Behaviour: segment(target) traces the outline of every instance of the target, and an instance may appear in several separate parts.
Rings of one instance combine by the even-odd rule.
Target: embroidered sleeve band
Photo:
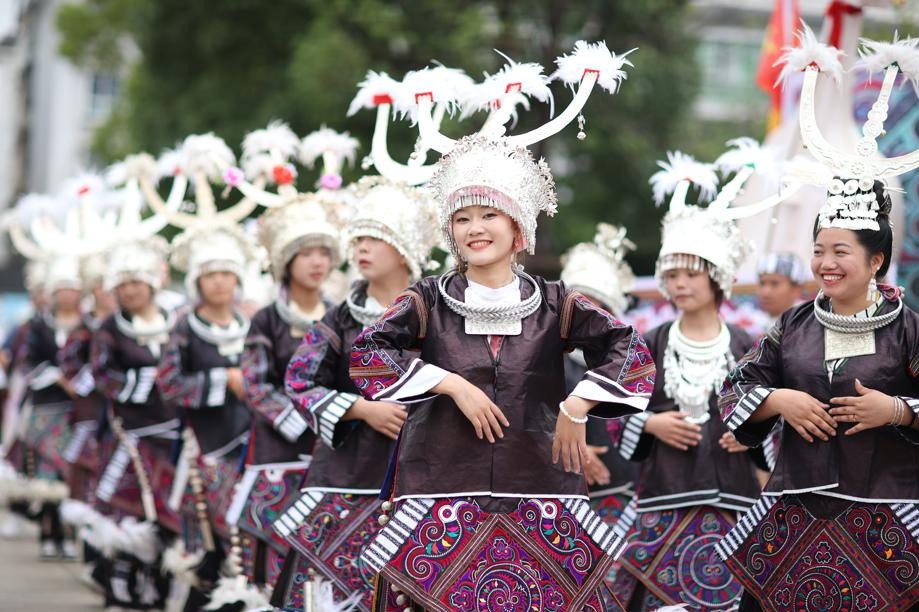
[[[207,406],[223,406],[226,402],[227,381],[228,379],[226,368],[218,368],[211,368],[208,373],[208,379],[209,385],[206,402]]]
[[[726,408],[722,406],[723,414],[731,415],[725,420],[726,424],[730,430],[734,431],[744,424],[753,413],[774,390],[774,388],[764,387],[755,387],[737,400],[733,407]],[[722,401],[729,400],[729,395],[722,396]]]
[[[94,389],[95,383],[91,368],[88,364],[87,364],[82,367],[74,378],[70,382],[72,388],[79,396],[84,397],[88,396]]]
[[[305,432],[308,427],[306,420],[297,412],[293,404],[288,401],[288,407],[279,414],[273,422],[274,428],[286,439],[291,442],[296,441]]]
[[[645,393],[632,393],[614,381],[605,378],[593,372],[588,371],[585,376],[591,379],[581,380],[570,394],[589,400],[627,405],[638,411],[645,411],[649,401],[649,395]]]
[[[61,378],[62,374],[60,369],[49,362],[45,361],[36,366],[27,376],[29,383],[29,388],[33,390],[38,390],[45,389],[52,386]]]
[[[393,385],[377,393],[372,399],[379,401],[397,401],[401,403],[413,403],[427,400],[435,396],[430,390],[441,382],[450,372],[431,364],[424,364],[416,358],[410,365],[407,372]]]
[[[626,459],[632,459],[638,446],[641,437],[644,433],[644,429],[648,418],[651,416],[651,412],[644,412],[626,418],[619,445],[619,449],[620,455]]]

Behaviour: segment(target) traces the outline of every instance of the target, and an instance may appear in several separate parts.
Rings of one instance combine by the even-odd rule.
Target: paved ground
[[[80,563],[39,562],[37,535],[34,525],[26,524],[24,532],[14,539],[0,539],[0,612],[102,612],[102,595],[93,592],[81,582],[80,575],[85,566]]]

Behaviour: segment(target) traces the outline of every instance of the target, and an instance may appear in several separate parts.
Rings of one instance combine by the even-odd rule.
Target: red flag
[[[800,22],[800,15],[798,0],[775,0],[775,6],[765,33],[756,79],[758,86],[770,95],[771,101],[767,126],[767,132],[778,126],[781,120],[782,94],[780,87],[774,87],[782,67],[774,65],[781,56],[783,47],[792,46],[794,41],[794,34]]]

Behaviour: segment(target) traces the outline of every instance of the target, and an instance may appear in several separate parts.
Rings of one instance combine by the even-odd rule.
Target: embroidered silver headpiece
[[[495,208],[510,216],[517,224],[524,238],[528,253],[534,253],[537,216],[542,211],[551,216],[558,210],[554,179],[548,166],[544,160],[535,161],[529,150],[509,143],[505,140],[495,140],[479,135],[462,138],[440,161],[430,184],[438,204],[441,229],[453,254],[457,255],[451,229],[452,214],[461,209],[477,205]]]
[[[626,238],[626,228],[603,223],[599,223],[593,242],[578,243],[561,258],[563,267],[560,278],[568,288],[578,290],[600,301],[616,315],[620,316],[625,312],[628,302],[625,295],[634,289],[635,278],[631,268],[624,258],[626,252],[635,250],[635,244]]]
[[[429,190],[392,181],[380,176],[366,176],[347,188],[353,196],[353,212],[342,235],[346,244],[349,248],[358,237],[367,236],[385,241],[396,249],[406,260],[413,280],[419,279],[426,270],[433,270],[438,264],[430,259],[430,252],[439,243],[438,234],[437,209]]]

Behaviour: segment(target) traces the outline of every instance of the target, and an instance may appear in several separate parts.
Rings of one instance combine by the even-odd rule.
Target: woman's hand
[[[566,472],[581,473],[581,466],[589,463],[591,459],[586,442],[586,423],[577,423],[560,411],[556,421],[556,427],[552,449],[552,463],[557,464],[560,457]],[[583,418],[596,403],[576,396],[570,396],[562,402],[571,418]]]
[[[669,411],[650,415],[645,424],[645,431],[657,438],[666,444],[683,451],[687,451],[691,447],[697,446],[702,439],[701,428],[696,424],[686,421],[688,413],[673,411]]]
[[[608,485],[611,481],[611,475],[608,468],[603,462],[599,460],[600,456],[606,454],[610,449],[605,446],[601,447],[597,446],[589,445],[587,447],[589,460],[584,465],[584,470],[585,476],[589,485]]]
[[[813,442],[815,437],[827,442],[830,436],[835,436],[837,424],[833,417],[827,412],[829,405],[821,402],[807,393],[791,389],[776,389],[767,398],[765,403],[775,407],[778,412],[794,429],[799,435],[809,443]]]
[[[719,440],[719,446],[729,453],[737,453],[749,450],[747,447],[739,443],[733,433],[729,431],[724,433]]]
[[[852,397],[839,397],[830,399],[830,403],[836,405],[829,410],[829,414],[834,418],[836,423],[856,423],[846,431],[844,435],[851,435],[869,429],[891,424],[895,416],[896,410],[896,405],[893,397],[866,387],[856,378],[855,383],[855,389],[859,396]]]
[[[509,422],[501,410],[488,397],[484,392],[458,375],[451,373],[432,389],[434,392],[447,394],[453,399],[459,409],[475,428],[476,435],[478,439],[486,438],[490,443],[494,443],[496,438],[503,438],[503,430],[500,426],[509,427]]]
[[[397,439],[402,426],[407,417],[407,411],[402,405],[389,402],[377,401],[370,401],[359,397],[346,413],[351,419],[361,419],[376,431],[392,439]]]
[[[242,400],[246,399],[245,392],[244,379],[240,368],[226,368],[227,381],[226,386],[238,399]]]

